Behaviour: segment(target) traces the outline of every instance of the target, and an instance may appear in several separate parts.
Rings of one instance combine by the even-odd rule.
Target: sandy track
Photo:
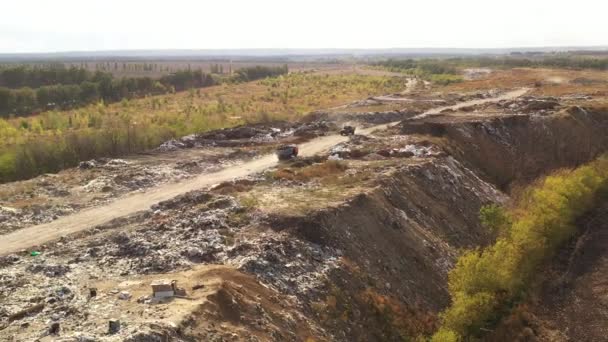
[[[455,105],[449,106],[439,107],[431,109],[423,113],[411,118],[410,120],[423,119],[432,116],[441,114],[441,112],[448,109],[457,110],[461,108],[475,105],[479,105],[487,103],[496,102],[503,100],[508,100],[516,98],[522,96],[530,90],[527,88],[522,88],[507,92],[497,97],[482,99],[468,101],[460,103]]]
[[[108,222],[114,219],[126,216],[140,211],[149,209],[152,205],[175,197],[189,191],[210,186],[237,178],[243,177],[260,172],[277,164],[278,160],[275,155],[267,155],[242,164],[226,168],[220,171],[201,175],[191,179],[176,183],[163,185],[145,192],[133,194],[116,200],[104,206],[87,209],[73,215],[63,217],[49,223],[33,226],[16,231],[3,236],[0,245],[0,254],[12,253],[28,247],[39,245],[57,238]],[[307,143],[301,145],[302,155],[306,157],[323,151],[349,138],[336,135],[332,135],[315,139]],[[364,134],[372,129],[384,129],[386,125],[361,130]]]
[[[12,253],[48,242],[64,236],[103,224],[115,219],[148,209],[153,205],[193,190],[204,188],[223,182],[257,173],[276,165],[278,161],[275,155],[267,155],[242,164],[226,168],[220,171],[200,175],[194,178],[173,184],[166,184],[142,193],[131,194],[102,206],[87,209],[73,215],[63,217],[49,223],[29,227],[1,236],[0,249],[0,255]],[[300,146],[301,156],[310,156],[324,151],[341,142],[348,140],[346,136],[332,135],[314,139]],[[497,98],[469,101],[453,106],[434,109],[420,115],[416,118],[421,118],[438,113],[447,108],[456,109],[465,106],[513,98],[523,95],[527,90],[521,89],[504,94]],[[395,123],[380,125],[358,130],[358,134],[368,135],[375,130],[383,130]]]

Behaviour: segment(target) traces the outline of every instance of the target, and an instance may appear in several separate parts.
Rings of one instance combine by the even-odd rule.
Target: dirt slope
[[[445,149],[458,159],[466,162],[470,167],[480,170],[495,184],[504,189],[513,185],[512,182],[526,183],[552,170],[562,167],[574,167],[593,159],[605,150],[608,143],[608,116],[604,109],[586,109],[576,106],[570,106],[550,115],[479,115],[466,113],[435,116],[420,120],[405,122],[402,126],[402,133],[431,135],[443,140]]]
[[[257,173],[275,165],[278,161],[274,155],[267,155],[258,159],[213,173],[201,175],[190,180],[175,184],[168,184],[144,193],[134,194],[115,201],[107,205],[89,209],[73,215],[59,219],[53,222],[22,229],[3,236],[3,242],[0,248],[0,255],[11,253],[47,242],[65,235],[73,233],[108,222],[114,219],[126,216],[146,209],[155,204],[192,190],[210,186],[225,181]],[[347,140],[345,136],[332,135],[315,139],[301,146],[302,156],[309,156],[328,149],[332,146]],[[494,99],[485,99],[483,103],[517,97],[523,94],[525,90],[517,90],[505,94]],[[384,124],[357,131],[361,135],[369,134],[376,130],[386,129],[390,124]],[[480,100],[473,100],[453,106],[459,108],[464,105],[471,105],[478,104]],[[428,114],[436,113],[433,109]]]
[[[542,308],[540,308],[540,317],[544,318],[569,341],[608,341],[608,285],[608,204],[604,206],[588,218],[582,225],[587,230],[576,243],[573,249],[564,251],[568,256],[568,260],[562,264],[563,270],[556,270],[555,277],[548,281],[542,296]]]
[[[517,309],[511,316],[503,320],[497,329],[484,339],[488,341],[578,341],[585,342],[608,341],[608,259],[608,202],[604,204],[581,220],[578,225],[580,234],[561,249],[552,262],[544,268],[542,283],[538,284],[539,289],[526,304]]]

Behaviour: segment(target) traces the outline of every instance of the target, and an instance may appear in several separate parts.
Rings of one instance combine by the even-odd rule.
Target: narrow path
[[[413,117],[409,120],[414,120],[421,119],[433,116],[438,115],[443,111],[447,109],[457,110],[461,108],[466,107],[488,103],[494,102],[498,102],[504,100],[510,100],[522,96],[530,90],[527,88],[522,88],[507,92],[497,97],[482,99],[468,101],[460,103],[456,105],[433,108],[423,113]]]
[[[103,206],[86,209],[78,213],[60,218],[52,222],[25,228],[1,236],[0,249],[0,255],[12,253],[51,241],[67,235],[103,224],[115,219],[148,209],[153,205],[193,190],[211,186],[223,182],[257,173],[274,166],[278,162],[275,155],[267,155],[242,164],[226,168],[220,171],[201,175],[191,179],[176,183],[163,185],[145,192],[128,195]],[[324,151],[341,142],[347,141],[349,138],[338,135],[332,135],[314,139],[300,146],[301,156],[310,156]],[[453,106],[428,111],[422,115],[435,113],[448,108],[453,108],[517,97],[522,95],[527,90],[517,90],[496,98],[470,101]],[[358,134],[367,135],[376,130],[383,130],[396,123],[379,125],[358,130]]]

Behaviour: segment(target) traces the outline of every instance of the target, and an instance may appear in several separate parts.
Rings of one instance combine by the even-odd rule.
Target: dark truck
[[[277,148],[276,153],[278,159],[282,161],[291,159],[297,157],[299,151],[297,146],[295,145],[284,145]]]
[[[340,135],[344,136],[348,136],[356,134],[355,133],[355,128],[354,126],[350,126],[346,125],[348,126],[344,126],[342,130],[340,131]]]

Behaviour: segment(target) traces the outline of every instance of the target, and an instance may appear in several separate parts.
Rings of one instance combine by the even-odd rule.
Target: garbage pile
[[[253,154],[230,150],[220,152],[228,154],[218,156],[210,154],[187,160],[176,158],[174,162],[155,163],[144,160],[132,160],[101,158],[81,162],[77,168],[67,170],[60,174],[47,174],[25,181],[0,185],[6,194],[0,202],[0,235],[21,228],[50,222],[60,217],[72,214],[88,207],[102,204],[128,193],[142,191],[165,183],[176,182],[206,172],[212,172],[235,160],[251,158]]]
[[[172,139],[161,144],[156,150],[163,152],[192,148],[208,146],[233,147],[244,146],[276,142],[278,140],[293,135],[295,126],[284,122],[277,122],[272,124],[265,124],[247,125],[223,129],[197,134],[193,134],[176,139]]]
[[[497,106],[504,109],[509,113],[514,113],[537,114],[544,115],[552,113],[560,107],[560,99],[553,97],[545,97],[523,96],[513,100],[498,101]]]
[[[88,304],[91,297],[98,295],[96,291],[75,288],[93,279],[126,278],[133,275],[175,272],[201,264],[227,264],[254,275],[267,285],[305,301],[322,285],[327,273],[338,265],[339,251],[298,240],[287,234],[271,230],[249,234],[247,239],[239,239],[239,233],[261,218],[247,212],[233,197],[201,191],[195,191],[159,204],[130,222],[122,221],[108,225],[89,237],[72,240],[68,238],[45,247],[35,253],[9,255],[0,259],[0,291],[3,303],[0,313],[0,326],[8,326],[10,331],[25,328],[33,339],[48,335],[51,323],[61,324],[53,334],[62,336],[64,330],[95,338],[106,335],[109,327],[92,326],[88,317],[103,315],[105,304]],[[119,335],[123,338],[139,328],[121,320]],[[131,294],[118,291],[110,295],[113,301],[135,301]],[[35,310],[18,319],[12,318],[33,306]],[[119,228],[109,235],[102,231]],[[239,219],[246,214],[249,219]]]
[[[80,206],[76,204],[61,205],[55,204],[32,204],[32,205],[19,209],[8,207],[0,207],[0,234],[4,234],[27,226],[41,224],[50,222],[62,216],[68,215],[73,213],[80,209]]]

